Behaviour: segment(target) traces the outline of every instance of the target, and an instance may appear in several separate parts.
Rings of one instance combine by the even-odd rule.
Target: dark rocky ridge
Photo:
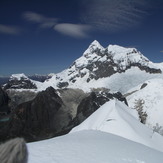
[[[6,92],[8,95],[10,99],[9,103],[8,104],[8,105],[11,109],[12,110],[22,103],[27,102],[32,100],[36,97],[37,93],[38,92],[34,92],[29,90],[18,91],[15,89],[7,89]]]
[[[100,93],[96,91],[89,94],[86,94],[80,90],[74,90],[70,89],[60,90],[60,97],[55,89],[50,87],[43,91],[38,93],[34,99],[30,101],[22,103],[15,108],[10,116],[10,120],[0,125],[0,139],[1,141],[12,138],[17,137],[24,137],[28,141],[34,141],[41,140],[61,135],[67,133],[74,127],[82,122],[91,114],[95,111],[103,104],[111,99],[116,98],[122,101],[126,101],[120,93],[115,94],[111,94],[107,92],[100,92]],[[70,102],[70,105],[67,104]]]
[[[31,101],[26,102],[19,105],[17,107],[14,111],[11,117],[11,119],[8,125],[9,132],[8,137],[23,137],[28,141],[33,141],[40,140],[55,136],[59,134],[59,132],[62,132],[63,127],[67,125],[67,121],[70,121],[70,117],[67,111],[65,110],[64,109],[64,105],[62,100],[57,94],[55,90],[51,87],[49,87],[49,88],[42,92],[41,92]]]

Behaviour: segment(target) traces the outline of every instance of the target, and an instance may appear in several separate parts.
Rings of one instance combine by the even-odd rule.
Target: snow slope
[[[144,125],[140,123],[138,119],[135,118],[136,114],[135,110],[133,110],[129,108],[123,103],[116,100],[113,100],[106,103],[102,106],[81,124],[73,129],[72,129],[71,133],[84,130],[97,130],[105,132],[114,134],[131,140],[145,145],[163,152],[163,137],[157,133],[153,132],[152,130],[148,128]]]
[[[141,102],[142,103],[140,107],[142,107],[142,111],[147,113],[146,124],[147,126],[151,128],[155,128],[157,130],[162,134],[163,134],[163,118],[162,120],[163,112],[163,79],[157,79],[158,78],[154,79],[148,80],[145,82],[145,87],[141,89],[142,84],[137,86],[138,87],[133,88],[127,92],[129,93],[134,92],[128,96],[127,95],[127,100],[130,107],[133,108],[137,109],[137,104]]]
[[[129,108],[123,103],[116,100],[113,100],[108,102],[102,106],[100,108],[81,124],[73,129],[69,134],[51,139],[32,143],[28,143],[29,157],[29,163],[90,163],[154,163],[163,163],[163,138],[159,134],[155,133],[144,125],[140,123],[136,117],[136,111]]]
[[[86,92],[88,92],[93,88],[100,88],[104,87],[109,89],[113,92],[117,92],[118,91],[124,94],[125,93],[134,87],[145,82],[147,80],[155,78],[162,78],[163,80],[163,74],[150,74],[140,70],[140,69],[136,67],[132,67],[132,68],[127,70],[124,72],[120,73],[116,73],[113,75],[109,77],[103,78],[101,78],[97,80],[93,79],[88,83],[86,80],[86,78],[77,78],[75,83],[69,83],[68,88],[79,88]],[[50,86],[53,86],[54,88],[58,88],[57,85],[58,84],[57,75],[54,75],[52,78],[44,82],[40,88],[45,89]],[[61,73],[58,75],[63,76],[60,78],[63,78],[65,82],[69,80],[67,76],[66,75],[66,70]]]
[[[157,163],[163,163],[163,153],[140,144],[112,134],[106,133],[99,131],[92,131],[82,131],[51,139],[33,143],[28,143],[29,157],[29,163]]]

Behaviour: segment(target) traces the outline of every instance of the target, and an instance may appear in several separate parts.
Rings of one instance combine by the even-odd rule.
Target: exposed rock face
[[[64,107],[65,107],[62,100],[57,94],[55,90],[51,87],[49,87],[44,91],[39,93],[34,100],[20,104],[15,110],[12,116],[8,126],[8,137],[15,137],[20,136],[24,137],[27,141],[34,141],[49,138],[57,135],[61,132],[63,132],[63,129],[67,126],[71,119],[71,117],[68,112]]]
[[[66,89],[62,89],[58,90],[61,98],[62,98],[63,102],[65,105],[67,109],[70,113],[73,120],[74,116],[75,118],[77,113],[77,108],[78,106],[84,98],[88,96],[89,93],[83,93],[85,92],[79,89],[75,89],[65,88]]]
[[[100,93],[96,92],[92,92],[90,95],[82,100],[77,109],[77,115],[75,119],[74,120],[75,125],[77,125],[84,121],[87,118],[101,106],[108,101],[110,101],[110,100],[115,98],[119,100],[124,102],[127,106],[128,105],[126,100],[122,95],[122,94],[118,92],[119,93],[110,94],[112,93],[102,92]]]
[[[22,103],[27,102],[32,100],[36,97],[37,93],[32,91],[27,90],[19,91],[18,91],[14,89],[10,89],[6,90],[6,91],[10,99],[9,104],[9,108],[10,106],[11,110],[13,110],[19,105]]]
[[[85,93],[81,90],[77,89],[69,89],[59,90],[60,97],[57,92],[54,88],[50,87],[45,90],[39,93],[36,96],[33,100],[23,103],[17,106],[13,111],[10,117],[10,120],[6,122],[2,127],[1,125],[0,139],[1,141],[12,138],[17,137],[24,137],[28,141],[35,141],[45,139],[56,136],[62,135],[69,132],[73,127],[79,124],[95,111],[103,104],[111,99],[116,98],[119,100],[126,102],[121,93],[116,93],[114,94],[108,93],[108,90],[93,90],[96,91],[89,94]]]
[[[6,115],[10,113],[10,107],[9,109],[8,104],[10,99],[5,91],[4,92],[0,86],[0,115],[3,116],[1,115]]]
[[[7,84],[4,85],[4,89],[6,90],[7,89],[35,89],[37,88],[35,84],[26,76],[23,74],[15,74],[13,75],[12,75],[7,83]]]

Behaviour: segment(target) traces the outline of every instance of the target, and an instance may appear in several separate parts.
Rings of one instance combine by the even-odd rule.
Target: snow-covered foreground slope
[[[115,135],[98,131],[81,131],[52,139],[28,144],[29,156],[29,163],[157,163],[163,163],[163,153],[145,146]]]
[[[144,125],[140,123],[138,119],[135,118],[136,114],[135,110],[133,110],[127,107],[124,103],[114,100],[113,100],[106,103],[102,106],[88,118],[81,124],[73,129],[71,132],[75,132],[85,130],[97,130],[102,131],[120,136],[145,145],[158,150],[163,151],[163,137],[157,133],[153,132],[152,130],[148,128]]]
[[[159,134],[155,133],[144,125],[140,123],[136,117],[136,111],[129,108],[123,103],[116,100],[111,100],[113,101],[108,102],[102,106],[100,108],[81,124],[72,130],[69,134],[59,137],[51,139],[38,142],[30,143],[28,144],[29,156],[29,163],[94,163],[157,163],[163,163],[163,138]]]
[[[145,124],[151,128],[153,128],[162,134],[163,134],[163,117],[162,119],[163,113],[163,79],[159,79],[155,78],[157,79],[152,79],[147,81],[144,83],[144,87],[142,87],[142,84],[128,91],[128,93],[132,93],[128,96],[127,95],[127,99],[129,106],[138,110],[138,109],[142,109],[142,112],[146,113],[147,115],[146,119]]]

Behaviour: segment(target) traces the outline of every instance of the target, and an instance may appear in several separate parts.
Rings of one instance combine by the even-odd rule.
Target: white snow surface
[[[133,92],[135,92],[128,96],[127,95],[127,100],[129,105],[131,108],[135,108],[137,101],[142,100],[143,104],[142,103],[143,111],[144,112],[146,112],[148,116],[147,117],[146,121],[146,125],[152,128],[158,124],[158,125],[163,127],[163,117],[162,119],[163,113],[163,79],[159,79],[155,78],[157,79],[153,79],[145,81],[145,83],[148,85],[142,89],[140,89],[142,85],[142,84],[135,87],[128,91],[128,93]]]
[[[150,74],[140,70],[140,69],[136,67],[131,67],[133,68],[129,69],[122,73],[116,73],[113,75],[109,77],[103,78],[97,79],[99,80],[92,79],[89,83],[86,81],[88,77],[88,73],[82,78],[76,78],[76,82],[75,83],[69,82],[69,84],[68,88],[77,88],[81,89],[86,92],[88,92],[93,88],[100,88],[104,87],[109,89],[113,92],[121,91],[119,92],[124,93],[125,93],[132,88],[137,86],[138,85],[143,83],[147,80],[155,78],[163,78],[163,74]],[[56,75],[55,75],[50,79],[49,79],[43,83],[41,88],[44,89],[45,89],[50,86],[53,86],[54,88],[58,88],[57,85],[59,81],[58,82],[58,78],[64,79],[61,81],[63,82],[67,82],[70,78],[72,76],[67,76],[68,72],[68,69],[67,69],[62,72]],[[87,69],[83,69],[83,73],[85,70],[85,72],[89,71]]]
[[[82,131],[69,134],[55,138],[38,142],[28,143],[29,157],[28,163],[157,163],[163,163],[163,153],[140,144],[118,136],[111,134],[99,131],[94,131],[88,130],[86,131]]]
[[[29,163],[94,163],[157,163],[163,163],[163,138],[159,135],[148,128],[144,125],[139,122],[135,117],[135,111],[127,107],[124,103],[115,100],[111,100],[113,101],[108,102],[102,106],[93,114],[81,124],[72,130],[69,134],[51,139],[27,144],[29,152]]]
[[[136,67],[133,67],[122,73],[117,73],[109,77],[98,79],[99,80],[92,79],[89,83],[86,81],[88,77],[88,72],[87,68],[82,70],[83,74],[85,72],[87,73],[84,78],[76,78],[76,82],[75,83],[69,82],[69,84],[68,88],[77,88],[81,89],[86,92],[89,92],[91,89],[96,88],[107,88],[111,90],[111,92],[116,92],[118,91],[124,94],[134,87],[143,83],[148,80],[153,79],[163,79],[163,74],[150,74],[140,70],[140,69]],[[69,81],[70,77],[68,76],[67,75],[68,71],[67,69],[62,72],[58,74],[53,75],[53,77],[47,80],[43,83],[33,81],[37,86],[39,91],[44,90],[48,87],[51,86],[57,89],[58,81],[59,83],[58,78],[64,79],[62,81],[62,82],[66,82]]]
[[[145,145],[152,148],[159,150],[163,152],[163,137],[157,133],[154,132],[150,129],[141,123],[139,121],[136,112],[128,107],[123,103],[119,101],[115,100],[113,100],[106,103],[102,106],[95,112],[82,123],[78,126],[72,129],[71,133],[72,133],[85,130],[96,130],[114,134],[125,138]]]

